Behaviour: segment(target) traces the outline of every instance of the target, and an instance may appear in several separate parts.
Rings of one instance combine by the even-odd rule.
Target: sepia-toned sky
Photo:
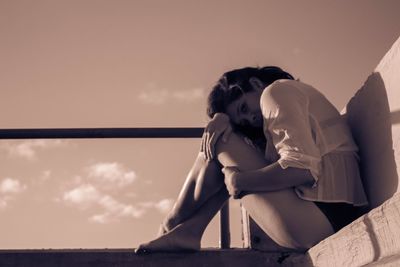
[[[224,0],[218,1],[169,0],[134,0],[0,0],[0,128],[93,127],[155,127],[204,126],[206,122],[205,103],[207,93],[222,73],[231,69],[247,66],[277,65],[320,90],[341,110],[400,34],[399,0],[354,0],[350,1],[310,0],[289,1],[285,0]],[[145,139],[110,139],[106,140],[44,140],[0,141],[0,248],[116,248],[136,247],[139,243],[153,238],[162,218],[171,206],[199,148],[198,139],[149,140]],[[213,223],[202,242],[204,246],[218,246],[217,226]],[[240,246],[239,219],[237,213],[232,220],[235,246]],[[232,207],[237,209],[238,203],[234,202]]]

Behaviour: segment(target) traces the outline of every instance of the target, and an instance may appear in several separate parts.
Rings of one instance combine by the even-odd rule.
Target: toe
[[[137,248],[136,248],[134,252],[139,255],[142,254],[146,254],[150,252],[149,250],[141,245]]]

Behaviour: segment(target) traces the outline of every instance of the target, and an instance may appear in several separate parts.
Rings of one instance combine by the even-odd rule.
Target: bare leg
[[[243,197],[242,202],[244,206],[251,216],[264,231],[277,243],[283,247],[294,249],[303,250],[307,249],[326,237],[334,233],[331,225],[325,216],[313,202],[300,199],[296,194],[292,188],[284,190],[272,192],[250,194]],[[228,143],[219,142],[217,148],[219,162],[224,166],[235,166],[243,171],[261,168],[266,166],[267,162],[261,153],[255,153],[251,147],[245,144],[239,136],[232,135]]]
[[[252,217],[269,236],[282,247],[304,250],[312,246],[319,241],[333,233],[332,227],[329,222],[319,209],[312,202],[301,200],[294,192],[292,188],[287,190],[265,193],[249,194],[242,199],[244,205]],[[139,250],[159,251],[188,249],[191,250],[199,248],[201,236],[209,222],[228,197],[225,189],[221,189],[212,197],[207,199],[202,206],[185,221],[177,226],[169,232],[155,240],[140,246]],[[260,168],[267,164],[262,154],[255,150],[244,142],[242,138],[236,135],[232,135],[227,143],[218,142],[217,151],[219,162],[224,166],[237,166],[241,171]],[[192,189],[187,192],[193,192]],[[211,194],[205,193],[206,196]]]
[[[201,153],[199,153],[192,167],[187,176],[186,180],[176,201],[176,202],[166,218],[160,230],[160,235],[164,234],[169,231],[182,222],[193,215],[202,205],[222,188],[224,188],[223,176],[220,164],[216,161],[206,161]]]
[[[158,251],[196,251],[200,249],[200,244],[201,238],[208,224],[229,197],[227,190],[222,188],[210,198],[206,202],[195,214],[182,223],[178,225],[167,233],[152,241],[141,245],[136,249],[136,253],[144,253]]]

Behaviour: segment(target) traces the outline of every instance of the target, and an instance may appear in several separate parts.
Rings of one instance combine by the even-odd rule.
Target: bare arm
[[[314,179],[308,169],[304,169],[291,167],[284,169],[276,162],[272,164],[256,170],[241,172],[234,168],[227,167],[223,169],[225,176],[225,183],[231,195],[235,197],[242,196],[249,193],[260,192],[276,191],[304,184],[313,184]]]

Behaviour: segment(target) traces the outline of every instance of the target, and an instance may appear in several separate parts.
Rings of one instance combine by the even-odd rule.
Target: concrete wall
[[[398,184],[400,160],[400,37],[394,44],[387,54],[383,58],[375,70],[368,78],[362,87],[349,102],[346,108],[345,112],[354,137],[360,149],[360,168],[363,181],[370,203],[371,208],[377,207],[399,190]]]

